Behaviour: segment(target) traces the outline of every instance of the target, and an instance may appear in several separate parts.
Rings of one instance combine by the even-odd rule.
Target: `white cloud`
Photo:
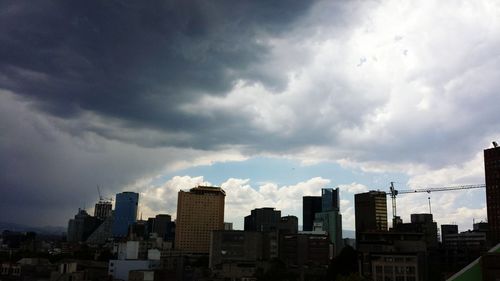
[[[212,185],[208,182],[206,182],[202,176],[198,177],[182,176],[175,176],[158,187],[151,184],[139,187],[140,191],[140,199],[139,212],[143,213],[143,218],[152,217],[161,213],[166,213],[171,215],[175,218],[176,217],[177,203],[177,195],[180,190],[189,190],[189,189],[199,185]]]
[[[284,186],[280,186],[270,183],[265,183],[258,186],[250,186],[250,179],[241,179],[231,178],[222,183],[221,186],[226,192],[225,208],[225,220],[234,223],[235,227],[243,229],[243,218],[248,215],[253,208],[274,207],[278,210],[282,210],[282,215],[296,215],[299,219],[300,224],[302,220],[302,197],[308,195],[315,195],[319,196],[321,193],[321,188],[326,188],[331,181],[318,177],[292,185]],[[176,214],[177,198],[177,194],[180,189],[188,189],[196,186],[200,184],[211,184],[208,182],[204,181],[203,177],[177,176],[158,186],[150,183],[139,187],[141,198],[141,209],[144,218],[153,216],[160,213],[166,213],[170,214],[175,218]],[[346,200],[342,200],[343,207],[350,202]]]
[[[76,188],[89,201],[91,181],[96,181],[115,191],[131,186],[141,191],[144,199],[143,213],[152,215],[158,212],[175,213],[177,187],[198,184],[203,178],[175,177],[159,187],[152,183],[159,175],[190,167],[226,161],[242,161],[256,155],[269,155],[299,159],[305,164],[334,161],[346,168],[378,173],[399,172],[409,176],[408,186],[446,185],[483,182],[483,173],[481,151],[500,131],[498,118],[500,63],[500,4],[496,1],[476,1],[472,3],[448,1],[420,2],[408,1],[356,2],[345,4],[324,1],[319,3],[290,30],[271,38],[267,33],[259,39],[270,48],[266,62],[251,69],[272,80],[278,72],[286,78],[284,87],[269,88],[268,84],[239,79],[228,92],[220,95],[201,95],[190,103],[177,105],[183,114],[219,121],[213,116],[224,116],[225,124],[209,123],[214,128],[204,128],[203,134],[186,130],[161,130],[154,126],[136,126],[127,129],[121,121],[83,111],[74,119],[53,118],[32,110],[30,105],[14,99],[10,94],[2,94],[4,117],[1,124],[12,143],[2,142],[8,155],[17,160],[9,162],[32,171],[43,171],[24,186],[39,182],[46,186],[57,186],[50,193]],[[279,186],[273,183],[250,186],[250,179],[229,179],[221,185],[229,191],[227,201],[229,220],[239,220],[254,207],[274,206],[286,213],[301,215],[301,196],[316,194],[329,184],[329,180],[310,175],[310,180],[288,186]],[[461,196],[448,194],[432,194],[437,218],[461,220],[461,215],[484,216],[483,207],[462,207]],[[400,196],[401,215],[408,216],[412,212],[426,212],[427,202],[425,194]],[[340,186],[342,190],[352,193],[367,191],[367,187],[354,182]],[[353,225],[352,208],[344,202],[346,225]],[[332,16],[335,9],[347,9],[355,14]],[[42,150],[31,153],[34,146],[26,140],[34,140]],[[212,144],[207,147],[191,148],[201,144],[205,138]],[[45,178],[63,173],[68,177]]]
[[[339,185],[340,191],[343,192],[345,191],[351,193],[361,193],[366,192],[368,191],[368,187],[365,186],[365,185],[353,182],[354,183],[348,184]]]

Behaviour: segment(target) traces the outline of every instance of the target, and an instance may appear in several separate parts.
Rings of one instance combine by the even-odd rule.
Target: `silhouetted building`
[[[285,233],[290,234],[298,233],[298,219],[296,216],[288,215],[290,216],[285,216],[280,218],[280,220],[278,224],[278,229],[280,233],[285,234]]]
[[[438,238],[437,223],[433,221],[433,214],[422,213],[420,214],[411,214],[411,223],[404,223],[397,226],[396,229],[405,232],[416,232],[424,234],[424,238],[428,248],[438,248]]]
[[[489,232],[489,224],[486,222],[480,222],[478,223],[473,223],[473,231],[480,232]]]
[[[244,231],[276,231],[278,227],[278,223],[280,222],[281,218],[281,211],[277,210],[273,208],[258,208],[250,211],[252,213],[244,218]]]
[[[423,233],[411,232],[379,231],[371,231],[365,232],[357,233],[357,250],[360,256],[360,269],[362,274],[372,280],[414,280],[418,281],[431,280],[429,277],[428,264],[429,263],[428,256],[427,247]],[[407,279],[400,279],[401,275],[406,275],[398,270],[409,270],[406,274]],[[394,278],[398,275],[398,279]]]
[[[482,229],[476,224],[476,230],[457,233],[450,233],[443,235],[442,252],[442,267],[445,272],[455,272],[468,264],[487,252],[488,248],[487,241],[487,232],[478,229]]]
[[[112,233],[113,217],[114,216],[110,215],[97,227],[87,239],[86,241],[89,245],[90,244],[98,245],[106,243],[107,241],[113,237]]]
[[[130,225],[129,226],[128,231],[127,240],[134,241],[143,240],[147,240],[149,235],[149,234],[147,230],[147,221],[142,220],[138,220]]]
[[[86,260],[62,260],[58,265],[57,270],[53,271],[50,276],[50,281],[73,281],[96,280],[106,280],[108,271],[107,270],[107,262]]]
[[[466,250],[469,252],[475,252],[477,253],[476,257],[472,257],[471,259],[476,258],[483,252],[487,250],[486,243],[486,232],[469,231],[462,232],[453,234],[449,234],[445,235],[445,241],[444,247],[448,249],[453,249],[462,251]]]
[[[36,247],[36,232],[18,232],[14,231],[4,230],[1,235],[0,244],[0,248],[15,249],[34,252]]]
[[[425,267],[419,255],[414,253],[382,253],[380,254],[374,254],[371,256],[372,268],[372,280],[376,281],[397,280],[426,280],[422,274],[422,267]]]
[[[322,230],[327,231],[330,241],[334,246],[334,255],[337,256],[343,248],[342,229],[342,217],[338,210],[333,210],[329,211],[316,213],[315,219],[315,223],[321,223],[322,227]]]
[[[147,223],[147,228],[148,234],[150,234],[154,232],[154,230],[155,218],[148,218]]]
[[[301,267],[304,265],[314,265],[325,266],[329,264],[331,256],[332,248],[327,234],[300,233],[296,234],[288,234],[280,236],[279,258],[288,266],[297,267]]]
[[[370,231],[387,231],[387,212],[386,193],[381,191],[370,191],[365,193],[355,194],[355,216],[356,238],[358,238],[358,233]]]
[[[112,203],[109,201],[99,201],[99,202],[95,204],[94,213],[94,217],[98,218],[104,221],[106,218],[112,215]]]
[[[209,253],[211,232],[215,230],[223,230],[224,226],[224,212],[225,192],[219,187],[199,186],[192,189],[188,192],[180,190],[178,194],[177,215],[175,235],[175,248],[182,251],[192,253]]]
[[[129,226],[136,222],[137,218],[138,200],[139,202],[139,194],[134,192],[124,192],[116,194],[115,206],[115,210],[113,214],[114,217],[112,231],[114,237],[123,237],[127,236]]]
[[[484,150],[485,181],[486,185],[487,212],[489,228],[489,239],[493,246],[500,242],[500,147],[494,143],[494,147]]]
[[[442,225],[441,226],[441,243],[444,245],[446,242],[446,235],[451,234],[457,234],[458,232],[458,225],[450,224],[444,224]]]
[[[67,242],[84,242],[94,231],[102,222],[102,221],[96,218],[91,216],[83,209],[79,209],[77,213],[72,220],[71,218],[68,223],[67,238]]]
[[[322,208],[322,200],[321,196],[304,196],[303,199],[303,231],[312,231],[313,229],[313,225],[316,213],[321,212]]]
[[[228,278],[232,280],[239,280],[241,278],[254,276],[256,270],[261,262],[265,259],[263,250],[264,246],[263,242],[264,232],[250,231],[226,230],[213,231],[209,259],[209,266],[217,278]]]
[[[173,241],[174,235],[174,233],[173,224],[171,220],[171,216],[167,214],[158,214],[160,215],[156,215],[154,222],[153,232],[159,234],[157,235],[165,240]]]
[[[320,212],[316,212],[314,222],[321,223],[323,230],[328,232],[330,240],[334,247],[335,256],[338,255],[343,247],[342,230],[342,218],[340,212],[340,199],[339,188],[334,189],[332,188],[323,188],[321,197],[322,203],[322,209]]]
[[[340,201],[339,188],[334,189],[332,188],[323,188],[321,197],[322,203],[322,207],[321,211],[323,212],[332,211],[339,211],[340,209]]]

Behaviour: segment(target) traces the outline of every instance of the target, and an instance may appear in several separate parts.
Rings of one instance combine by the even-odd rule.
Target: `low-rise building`
[[[299,233],[295,234],[285,234],[280,236],[279,258],[289,267],[301,267],[305,265],[310,265],[327,266],[329,263],[333,253],[333,247],[327,234],[303,233]]]
[[[396,281],[410,281],[425,280],[423,277],[419,275],[422,271],[419,269],[426,265],[421,264],[423,261],[419,255],[415,253],[382,253],[380,254],[374,253],[371,255],[372,273],[372,280],[377,281],[393,280]]]
[[[160,261],[156,260],[110,260],[108,268],[108,275],[112,276],[113,280],[129,280],[129,272],[135,270],[149,270],[158,269],[160,266]]]
[[[265,259],[263,245],[265,233],[261,232],[253,231],[223,230],[212,232],[211,247],[209,257],[209,266],[218,278],[241,278],[253,276],[258,267],[262,265],[263,260]]]

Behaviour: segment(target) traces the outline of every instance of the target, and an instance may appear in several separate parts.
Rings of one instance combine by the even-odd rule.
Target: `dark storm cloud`
[[[179,105],[197,98],[200,94],[225,95],[238,79],[260,82],[271,88],[284,87],[284,79],[278,72],[272,77],[264,77],[255,71],[254,66],[266,59],[268,47],[258,41],[260,37],[279,35],[306,11],[311,1],[153,1],[147,2],[125,1],[87,1],[70,3],[65,1],[44,1],[35,3],[18,1],[7,1],[2,4],[0,22],[2,29],[0,33],[0,87],[37,101],[37,108],[56,116],[67,118],[77,118],[82,110],[119,119],[125,127],[138,127],[169,131],[194,131],[204,130],[225,119],[213,120],[185,114],[178,109]],[[163,143],[143,143],[136,141],[141,145],[180,145],[173,140],[164,139]],[[94,131],[107,137],[114,135],[102,129]],[[194,140],[184,145],[203,146]]]
[[[111,196],[136,180],[164,168],[166,164],[195,157],[195,153],[162,147],[189,147],[209,149],[221,141],[222,132],[211,129],[229,123],[226,129],[237,125],[233,114],[221,113],[212,118],[181,112],[180,105],[197,100],[201,95],[224,96],[240,78],[250,83],[258,82],[273,90],[285,87],[286,78],[279,72],[262,75],[256,67],[269,56],[269,46],[264,43],[266,38],[280,35],[307,11],[312,2],[304,1],[86,1],[77,2],[57,1],[3,1],[0,5],[0,127],[2,131],[0,142],[0,184],[4,195],[0,200],[0,220],[17,220],[33,224],[63,224],[78,207],[90,207],[96,199],[95,184],[103,184]],[[226,136],[226,143],[236,140]],[[35,217],[36,210],[44,210]]]

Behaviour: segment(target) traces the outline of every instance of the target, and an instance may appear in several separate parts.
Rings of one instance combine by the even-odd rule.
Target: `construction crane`
[[[114,200],[111,198],[104,198],[101,193],[100,188],[99,184],[98,186],[97,184],[97,189],[99,197],[100,202],[108,201],[109,201],[109,202]]]
[[[394,182],[391,182],[390,191],[385,194],[390,195],[392,200],[392,208],[393,218],[394,220],[397,216],[396,203],[396,199],[397,195],[401,194],[420,193],[426,192],[426,193],[446,191],[473,189],[484,188],[487,186],[484,184],[467,185],[451,186],[443,187],[421,188],[409,190],[396,190],[394,186]],[[429,209],[430,207],[430,201],[429,203]]]

